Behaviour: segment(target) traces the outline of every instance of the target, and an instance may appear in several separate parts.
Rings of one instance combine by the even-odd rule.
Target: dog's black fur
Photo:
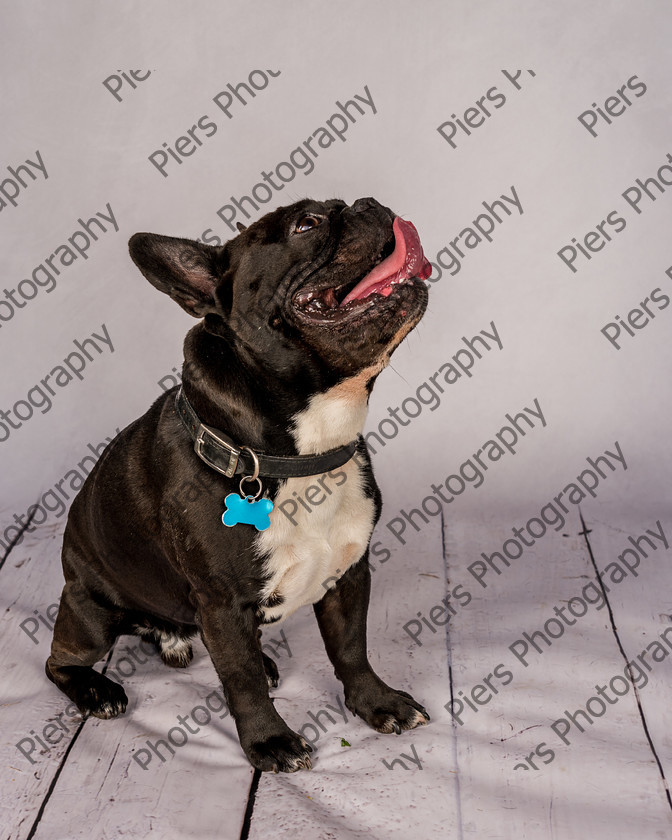
[[[192,659],[189,638],[199,631],[212,658],[248,760],[262,770],[290,771],[311,766],[308,744],[287,726],[269,699],[268,684],[277,684],[277,667],[260,649],[260,625],[264,623],[264,607],[283,605],[281,590],[263,604],[261,593],[268,576],[267,558],[255,551],[256,530],[248,524],[226,529],[221,522],[224,496],[237,490],[240,477],[229,479],[207,467],[194,453],[192,442],[176,413],[173,390],[160,397],[145,415],[126,428],[107,448],[71,506],[63,546],[64,587],[46,674],[86,714],[108,719],[126,711],[127,697],[122,687],[92,669],[121,634],[132,633],[153,637],[166,664],[184,666]],[[366,401],[374,380],[397,345],[423,315],[427,301],[426,286],[416,278],[400,284],[387,299],[376,295],[362,306],[347,307],[327,318],[301,310],[295,297],[299,291],[350,287],[394,246],[393,213],[372,199],[361,199],[349,208],[343,201],[303,201],[268,214],[221,248],[149,234],[136,234],[129,243],[132,258],[150,282],[201,321],[185,337],[183,389],[202,422],[226,432],[235,442],[272,455],[299,455],[294,433],[297,416],[308,408],[312,398],[345,386],[352,398]],[[367,546],[314,607],[321,634],[338,678],[343,682],[347,707],[381,733],[411,728],[429,719],[424,709],[405,692],[392,690],[374,673],[367,659],[366,620],[370,583]],[[364,498],[373,499],[371,530],[380,515],[381,500],[361,437],[357,465]],[[174,490],[191,482],[203,489],[191,504],[177,503]],[[284,482],[263,478],[265,492],[273,500]]]

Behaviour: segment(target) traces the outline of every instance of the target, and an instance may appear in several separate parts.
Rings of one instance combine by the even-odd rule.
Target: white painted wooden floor
[[[221,709],[216,676],[201,644],[188,670],[172,672],[153,656],[134,664],[123,648],[137,649],[137,638],[120,639],[108,664],[119,667],[131,702],[126,716],[111,722],[68,716],[66,699],[45,679],[43,668],[50,642],[48,611],[60,595],[60,529],[45,525],[12,550],[0,570],[0,641],[2,666],[0,792],[0,836],[9,840],[55,840],[133,838],[314,838],[450,838],[558,840],[672,838],[672,807],[666,779],[672,777],[669,646],[648,647],[637,694],[622,676],[625,666],[669,629],[672,647],[671,554],[661,545],[619,584],[609,584],[608,605],[602,606],[595,576],[659,520],[625,522],[599,507],[584,528],[576,516],[560,533],[551,530],[483,589],[466,569],[484,553],[496,551],[511,534],[512,520],[485,514],[453,519],[442,529],[438,519],[396,549],[382,533],[393,554],[383,565],[374,560],[369,646],[373,665],[392,686],[411,690],[431,711],[431,725],[397,736],[378,735],[343,710],[342,695],[324,653],[310,609],[300,613],[282,627],[289,649],[276,647],[282,684],[274,692],[277,707],[292,727],[316,742],[313,771],[256,777],[239,748],[231,721]],[[525,668],[509,647],[538,629],[582,592],[596,602],[541,653],[531,652]],[[445,626],[423,627],[416,643],[402,628],[418,616],[443,621],[438,604],[460,584],[473,596]],[[567,713],[587,708],[596,714],[583,733],[573,726],[566,745],[550,727]],[[458,724],[445,709],[450,700],[470,698]],[[603,702],[595,689],[610,683],[624,696]],[[176,745],[156,756],[146,744],[169,738]],[[672,522],[660,520],[665,534],[672,538]],[[547,629],[560,635],[560,620]]]

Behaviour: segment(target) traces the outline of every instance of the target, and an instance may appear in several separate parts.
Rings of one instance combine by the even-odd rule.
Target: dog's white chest
[[[265,569],[269,577],[261,599],[270,603],[261,610],[266,621],[285,618],[300,607],[320,601],[332,583],[363,555],[372,532],[375,508],[373,500],[365,495],[362,471],[354,458],[346,464],[321,476],[289,479],[282,484],[274,501],[270,527],[256,537],[256,551],[266,558]],[[300,454],[316,454],[348,442],[361,432],[366,414],[366,396],[340,387],[314,398],[307,409],[296,418],[295,434]]]

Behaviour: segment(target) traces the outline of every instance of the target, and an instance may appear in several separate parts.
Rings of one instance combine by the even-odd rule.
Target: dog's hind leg
[[[163,662],[169,667],[182,668],[187,667],[192,660],[193,656],[192,644],[189,639],[172,632],[167,632],[159,631],[158,640],[158,646],[160,655]]]
[[[136,624],[133,629],[134,633],[152,642],[156,648],[165,665],[176,668],[185,668],[190,664],[193,658],[192,644],[188,637],[177,632],[165,630],[154,627],[144,627]]]
[[[105,656],[114,643],[120,628],[119,612],[94,600],[84,587],[76,583],[68,582],[64,588],[55,625],[51,653],[45,667],[47,677],[74,702],[81,713],[104,719],[116,717],[126,711],[127,697],[121,686],[94,670],[92,666]]]

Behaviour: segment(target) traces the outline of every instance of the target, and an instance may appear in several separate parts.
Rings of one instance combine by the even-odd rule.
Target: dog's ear
[[[159,290],[167,294],[191,315],[200,318],[217,309],[215,290],[227,267],[225,248],[205,245],[195,241],[146,233],[136,233],[129,240],[129,252],[134,262],[146,278]]]

